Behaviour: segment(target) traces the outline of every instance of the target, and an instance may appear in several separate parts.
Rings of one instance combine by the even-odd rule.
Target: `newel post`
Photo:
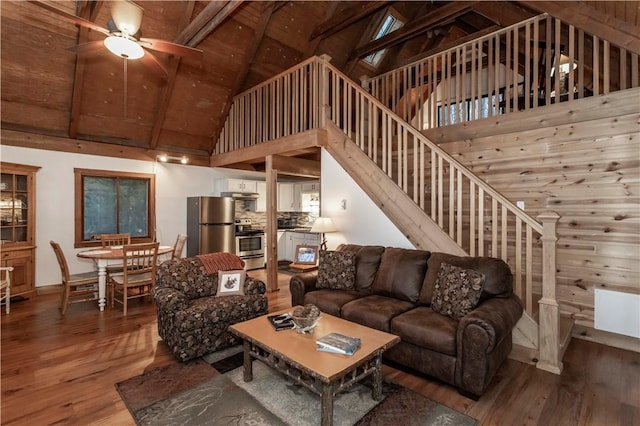
[[[332,58],[328,55],[324,54],[319,57],[321,70],[318,83],[320,96],[319,97],[319,104],[317,110],[319,114],[319,128],[326,129],[326,120],[329,116],[330,112],[330,94],[329,92],[331,85],[329,84],[330,80],[330,70],[328,66]]]
[[[539,359],[537,363],[537,368],[557,374],[561,374],[562,368],[559,333],[560,329],[559,307],[556,297],[556,271],[557,223],[560,217],[557,213],[549,210],[540,214],[537,218],[543,225],[543,229],[541,238],[542,244],[542,297],[539,301]]]

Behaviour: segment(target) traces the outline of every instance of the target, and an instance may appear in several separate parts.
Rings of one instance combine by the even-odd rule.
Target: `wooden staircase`
[[[284,153],[294,145],[323,146],[350,175],[408,239],[418,248],[462,255],[499,257],[509,263],[514,275],[514,291],[523,301],[525,313],[513,331],[514,350],[512,356],[557,374],[562,371],[562,357],[570,339],[573,321],[560,319],[556,295],[556,226],[559,216],[553,212],[544,212],[534,219],[476,176],[424,135],[440,127],[498,115],[510,116],[517,121],[518,111],[536,109],[555,103],[566,102],[570,105],[587,96],[597,96],[630,87],[638,87],[638,54],[610,44],[547,15],[537,17],[366,81],[364,87],[350,80],[329,63],[329,57],[312,58],[236,97],[216,147],[215,158],[222,159],[245,150],[275,154],[279,145]],[[563,96],[560,79],[551,79],[551,69],[558,75],[565,50],[546,48],[540,52],[540,46],[559,46],[568,44],[566,54],[570,62],[578,62],[576,74],[564,75],[575,94]],[[455,114],[451,112],[469,100],[469,109]],[[435,95],[440,87],[446,98],[438,105]],[[492,98],[487,109],[480,108],[482,98]]]

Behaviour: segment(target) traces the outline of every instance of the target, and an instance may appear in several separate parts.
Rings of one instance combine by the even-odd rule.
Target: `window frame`
[[[389,34],[402,28],[406,23],[406,19],[394,7],[388,7],[381,16],[381,18],[375,30],[368,39],[367,43],[370,43],[384,37]],[[383,61],[389,49],[388,48],[384,48],[370,54],[360,60],[360,63],[373,70],[377,70]],[[392,18],[396,21],[391,24],[392,28],[396,23],[400,23],[398,27],[380,34],[380,32],[383,28],[388,18]],[[373,58],[375,63],[366,60],[369,58]]]
[[[101,246],[101,242],[92,240],[84,240],[84,201],[83,178],[88,177],[138,179],[147,181],[148,186],[147,203],[148,208],[147,215],[147,221],[148,227],[146,236],[130,238],[132,243],[152,242],[154,239],[154,235],[156,227],[155,200],[155,174],[115,171],[74,168],[74,187],[75,191],[74,198],[74,247],[76,248]]]

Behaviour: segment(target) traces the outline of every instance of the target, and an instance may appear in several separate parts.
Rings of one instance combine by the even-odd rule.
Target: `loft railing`
[[[471,255],[500,257],[509,264],[514,274],[514,290],[523,301],[527,313],[534,315],[535,294],[540,295],[540,316],[544,316],[548,328],[540,331],[546,349],[540,348],[540,368],[559,372],[558,323],[558,307],[555,298],[555,247],[557,215],[542,216],[544,224],[539,223],[513,204],[393,112],[330,64],[326,58],[312,58],[250,90],[236,96],[216,147],[216,155],[314,129],[323,128],[325,119],[330,119],[391,179],[434,221]]]
[[[474,40],[442,51],[410,64],[372,78],[364,78],[361,85],[386,106],[419,130],[424,130],[537,108],[559,102],[571,102],[584,97],[601,95],[639,86],[639,56],[634,53],[550,16],[543,14]]]

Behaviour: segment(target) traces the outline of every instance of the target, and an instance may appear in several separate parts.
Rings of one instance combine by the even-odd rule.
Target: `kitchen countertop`
[[[303,233],[318,233],[316,232],[311,232],[311,227],[297,227],[295,228],[279,228],[278,231],[296,232]]]

